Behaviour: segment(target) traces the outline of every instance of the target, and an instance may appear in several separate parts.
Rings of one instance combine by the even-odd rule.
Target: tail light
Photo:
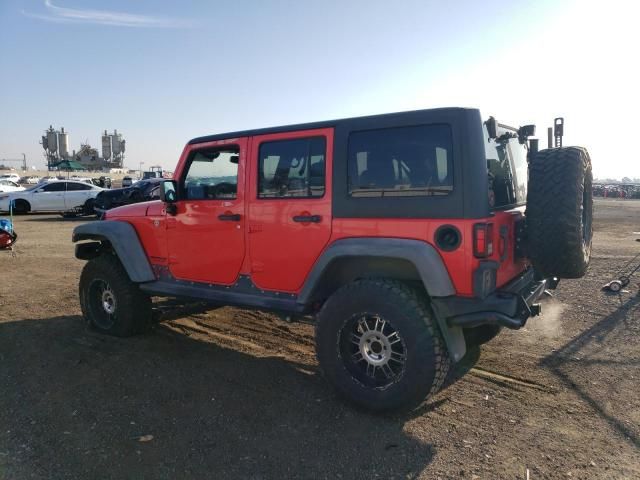
[[[473,244],[474,252],[474,256],[478,258],[485,258],[490,257],[493,253],[493,224],[479,223],[474,225],[474,240]]]

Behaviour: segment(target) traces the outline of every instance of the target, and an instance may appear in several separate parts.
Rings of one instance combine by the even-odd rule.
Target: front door
[[[247,182],[249,194],[249,216],[248,235],[251,278],[258,287],[270,290],[294,292],[300,288],[316,260],[327,244],[331,235],[331,182],[333,139],[333,129],[317,129],[311,130],[264,135],[252,137],[251,158],[251,167]]]
[[[61,211],[65,210],[65,206],[64,199],[66,182],[58,181],[54,182],[48,183],[36,189],[29,200],[31,204],[31,211]]]
[[[244,208],[244,175],[246,159],[247,139],[238,139],[232,144],[209,144],[197,145],[187,153],[187,162],[178,174],[178,196],[176,215],[167,215],[167,238],[170,273],[177,279],[216,284],[233,284],[238,277],[245,253],[244,227],[246,223]]]

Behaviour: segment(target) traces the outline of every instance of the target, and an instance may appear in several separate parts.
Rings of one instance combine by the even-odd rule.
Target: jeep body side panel
[[[87,223],[76,227],[73,232],[72,241],[77,242],[83,240],[93,240],[108,241],[124,267],[132,281],[137,282],[147,282],[155,280],[155,276],[153,272],[143,247],[133,226],[126,222],[122,221],[104,221]]]

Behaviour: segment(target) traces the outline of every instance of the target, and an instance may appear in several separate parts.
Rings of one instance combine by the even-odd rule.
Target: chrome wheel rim
[[[91,319],[96,326],[102,329],[110,329],[116,323],[117,301],[114,291],[107,282],[101,279],[95,279],[90,285],[87,293]]]
[[[339,343],[340,353],[345,367],[356,381],[369,387],[378,388],[385,388],[399,380],[404,373],[406,362],[406,346],[404,340],[392,323],[376,314],[359,314],[347,321],[340,333]]]

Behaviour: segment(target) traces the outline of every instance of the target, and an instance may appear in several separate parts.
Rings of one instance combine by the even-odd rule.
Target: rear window
[[[527,150],[526,145],[519,142],[518,138],[511,138],[508,134],[495,139],[489,139],[485,127],[485,136],[488,140],[485,144],[489,182],[489,203],[492,208],[501,208],[526,204],[528,173]]]
[[[348,157],[349,179],[349,194],[353,197],[400,197],[446,195],[453,191],[452,141],[450,128],[446,125],[421,125],[416,126],[354,132],[349,137]]]

